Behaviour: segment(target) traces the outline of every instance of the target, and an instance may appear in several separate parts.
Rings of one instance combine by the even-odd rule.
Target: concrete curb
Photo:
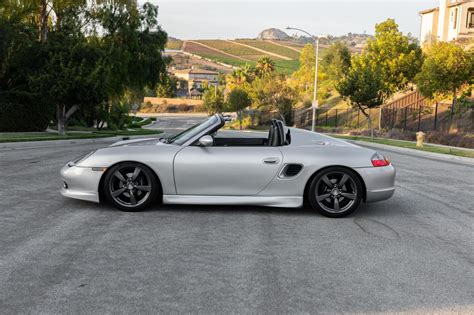
[[[353,140],[349,140],[341,139],[348,142],[367,147],[383,149],[389,151],[400,153],[405,153],[409,155],[422,157],[439,160],[445,161],[467,163],[465,164],[474,165],[474,159],[472,158],[463,157],[445,154],[430,152],[416,150],[414,149],[404,148],[382,144]]]

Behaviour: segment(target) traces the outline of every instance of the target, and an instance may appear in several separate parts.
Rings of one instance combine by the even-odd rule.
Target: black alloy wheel
[[[353,212],[360,204],[362,197],[362,185],[358,176],[351,170],[339,167],[331,167],[318,174],[313,180],[310,187],[309,197],[312,207],[317,210],[322,214],[329,217],[343,217]]]
[[[124,162],[116,165],[107,172],[104,182],[104,192],[109,202],[117,208],[123,211],[139,211],[151,205],[156,199],[158,192],[158,186],[154,175],[150,169],[142,164],[131,162]]]

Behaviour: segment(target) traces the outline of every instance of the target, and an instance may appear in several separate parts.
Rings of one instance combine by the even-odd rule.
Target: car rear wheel
[[[325,216],[330,217],[343,217],[348,215],[358,208],[362,198],[362,185],[358,176],[351,170],[339,167],[332,167],[323,171],[313,178],[310,186],[309,197],[311,206]]]
[[[107,172],[105,180],[103,190],[108,201],[117,208],[123,211],[140,211],[150,206],[155,201],[159,191],[157,182],[152,171],[147,167],[141,164],[132,162],[126,162],[115,165]]]

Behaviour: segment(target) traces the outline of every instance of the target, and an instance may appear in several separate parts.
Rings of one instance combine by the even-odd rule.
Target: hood
[[[137,139],[125,140],[119,141],[110,145],[109,147],[128,146],[138,146],[157,145],[161,145],[165,143],[161,142],[158,138],[140,138],[142,139]]]

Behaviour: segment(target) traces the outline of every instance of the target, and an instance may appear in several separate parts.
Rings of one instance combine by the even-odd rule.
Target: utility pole
[[[311,129],[314,133],[315,129],[315,119],[316,111],[319,107],[318,100],[317,101],[318,79],[318,75],[319,53],[319,41],[322,36],[315,36],[304,30],[297,28],[289,27],[289,26],[285,29],[292,30],[296,30],[304,33],[308,35],[312,38],[314,42],[315,54],[315,63],[314,84],[314,89],[312,107],[312,125]]]

